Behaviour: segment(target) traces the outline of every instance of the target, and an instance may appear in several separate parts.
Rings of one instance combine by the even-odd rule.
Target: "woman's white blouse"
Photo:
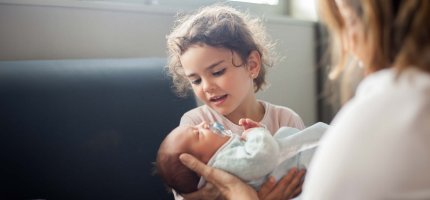
[[[387,69],[373,74],[364,79],[358,88],[356,95],[338,114],[332,122],[332,126],[325,134],[310,166],[304,185],[302,199],[311,200],[343,200],[404,199],[430,199],[430,74],[414,69],[404,70],[399,77],[394,69]]]

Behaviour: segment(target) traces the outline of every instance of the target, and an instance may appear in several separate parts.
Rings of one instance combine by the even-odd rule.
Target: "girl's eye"
[[[201,83],[201,79],[196,79],[194,80],[190,80],[191,84],[196,85],[200,84]]]
[[[223,75],[225,73],[226,69],[227,68],[224,68],[220,70],[212,73],[213,75],[213,76],[217,77]]]

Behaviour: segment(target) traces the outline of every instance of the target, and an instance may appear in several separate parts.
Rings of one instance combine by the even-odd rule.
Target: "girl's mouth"
[[[223,103],[226,99],[227,98],[227,94],[224,95],[210,98],[209,100],[214,103],[216,104],[214,105],[219,105]]]

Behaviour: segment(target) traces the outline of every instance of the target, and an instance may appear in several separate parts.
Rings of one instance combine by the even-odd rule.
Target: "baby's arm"
[[[279,146],[273,137],[266,129],[260,128],[254,128],[256,129],[251,129],[246,141],[233,140],[227,147],[218,153],[213,165],[215,167],[223,169],[238,176],[244,180],[249,181],[263,176],[269,173],[276,167],[279,154]]]

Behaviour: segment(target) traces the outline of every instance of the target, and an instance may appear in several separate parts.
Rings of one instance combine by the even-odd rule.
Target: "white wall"
[[[315,47],[316,45],[314,31],[315,28],[313,23],[283,19],[273,19],[268,21],[267,28],[274,39],[278,41],[278,52],[284,59],[271,69],[268,76],[269,78],[270,87],[259,94],[258,96],[273,103],[289,107],[296,111],[303,119],[307,126],[317,121],[316,72],[316,62]]]
[[[54,5],[50,3],[41,3],[33,5],[16,3],[21,1],[0,1],[0,60],[54,59],[95,58],[159,57],[166,57],[165,37],[169,32],[172,25],[176,11],[148,7],[114,6],[101,5],[79,2],[59,3]],[[271,87],[257,95],[262,99],[292,108],[302,117],[307,125],[316,121],[316,91],[315,52],[314,24],[310,22],[300,21],[282,18],[268,18],[267,27],[271,35],[278,43],[278,54],[286,58],[269,71],[269,80]]]

